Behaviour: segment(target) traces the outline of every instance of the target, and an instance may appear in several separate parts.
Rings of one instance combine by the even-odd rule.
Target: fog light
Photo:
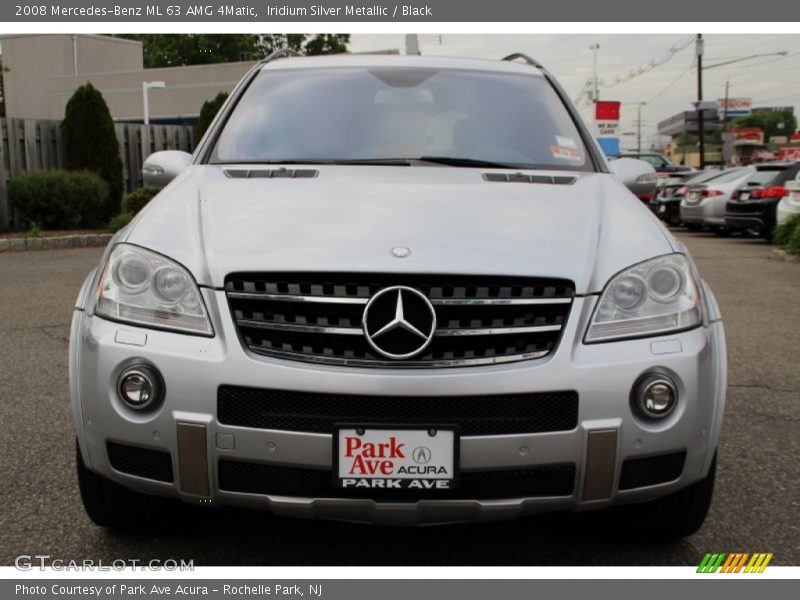
[[[646,418],[659,419],[666,417],[673,411],[677,403],[677,389],[673,381],[668,377],[660,373],[651,373],[640,378],[634,386],[631,400],[635,411]]]
[[[154,369],[146,366],[137,366],[126,369],[120,376],[118,387],[119,396],[127,406],[136,410],[143,410],[154,406],[159,403],[163,395],[163,385],[160,377]]]

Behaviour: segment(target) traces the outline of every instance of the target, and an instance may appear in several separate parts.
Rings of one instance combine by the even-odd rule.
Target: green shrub
[[[145,186],[125,195],[122,205],[123,213],[130,213],[135,216],[160,190],[160,188],[153,186]]]
[[[123,168],[119,153],[119,145],[113,120],[101,93],[88,82],[77,89],[67,103],[61,128],[64,138],[67,167],[71,170],[87,170],[97,173],[108,185],[107,199],[101,215],[103,223],[120,211],[123,190]]]
[[[800,227],[800,214],[790,216],[789,219],[775,228],[773,236],[773,243],[779,246],[785,246],[788,242],[794,230]]]
[[[228,96],[228,92],[220,92],[213,100],[205,101],[201,108],[195,128],[195,141],[199,142]]]
[[[10,178],[8,184],[8,196],[13,206],[21,212],[26,222],[33,224],[42,229],[65,229],[88,228],[101,226],[105,223],[104,212],[108,196],[108,186],[98,175],[85,171],[40,171],[21,174]]]
[[[36,238],[41,237],[42,231],[41,227],[35,222],[31,224],[29,229],[22,234],[23,238]]]
[[[111,232],[115,233],[124,227],[133,219],[134,215],[129,212],[124,212],[119,214],[112,218],[108,225]]]
[[[798,255],[796,254],[800,254],[800,224],[794,228],[794,229],[786,243],[785,248],[788,253]]]

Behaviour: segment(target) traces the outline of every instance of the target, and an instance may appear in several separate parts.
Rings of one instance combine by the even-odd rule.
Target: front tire
[[[82,502],[87,515],[98,526],[121,531],[148,530],[159,530],[167,528],[172,521],[175,510],[176,502],[170,499],[138,493],[128,489],[93,472],[86,467],[76,440],[76,462],[78,483]]]
[[[642,540],[661,541],[672,541],[687,537],[697,532],[703,524],[710,508],[715,484],[716,464],[716,452],[707,476],[702,480],[660,499],[643,503],[614,507],[609,510],[611,519],[607,523],[613,527],[617,533],[622,532],[624,536]]]

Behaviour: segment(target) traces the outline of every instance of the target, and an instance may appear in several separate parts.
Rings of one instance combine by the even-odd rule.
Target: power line
[[[601,79],[598,85],[606,90],[628,82],[636,78],[646,74],[665,64],[677,54],[684,50],[692,44],[694,40],[693,35],[680,44],[672,46],[661,58],[653,59],[645,66],[640,65],[625,75],[617,75],[610,84]],[[585,100],[590,100],[591,93],[594,84],[591,78],[584,85],[574,101],[576,105],[580,104]]]
[[[692,68],[694,64],[694,58],[687,67],[672,81],[652,98],[645,103],[649,104],[653,102],[665,93],[670,89],[688,73]]]

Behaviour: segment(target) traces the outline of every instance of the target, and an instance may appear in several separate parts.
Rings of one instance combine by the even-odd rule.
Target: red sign
[[[619,121],[620,115],[620,101],[598,101],[595,105],[595,117],[596,121]]]
[[[764,142],[764,134],[762,129],[758,127],[741,127],[737,128],[732,128],[731,132],[734,136],[736,141],[745,141],[758,143],[760,144]]]
[[[783,148],[779,150],[778,156],[778,160],[800,160],[800,148]]]

